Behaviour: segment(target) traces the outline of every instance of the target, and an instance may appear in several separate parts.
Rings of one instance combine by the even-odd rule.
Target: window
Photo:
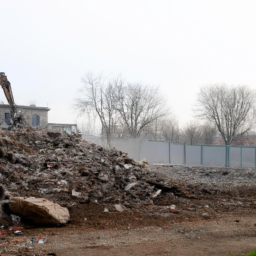
[[[36,114],[35,113],[32,117],[32,127],[35,127],[40,125],[40,116]]]
[[[10,113],[5,113],[5,121],[7,125],[8,125],[12,124],[10,122]]]

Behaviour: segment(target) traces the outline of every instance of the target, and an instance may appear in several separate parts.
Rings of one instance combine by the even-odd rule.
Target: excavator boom
[[[7,77],[4,72],[0,72],[0,84],[2,87],[7,100],[12,109],[11,118],[14,119],[14,117],[17,113],[17,109],[15,104],[11,87],[11,83],[8,81]]]

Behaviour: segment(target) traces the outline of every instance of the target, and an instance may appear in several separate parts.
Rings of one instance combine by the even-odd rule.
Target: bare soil
[[[78,214],[84,214],[86,220],[76,222],[72,213],[73,218],[68,226],[57,228],[35,228],[27,226],[23,231],[22,236],[16,236],[10,232],[8,233],[2,232],[1,239],[3,243],[9,240],[9,245],[6,254],[3,250],[2,255],[61,255],[65,256],[72,255],[92,255],[139,255],[143,256],[164,255],[203,255],[213,255],[224,256],[232,254],[239,255],[247,253],[256,249],[256,209],[249,209],[242,207],[238,207],[232,210],[226,210],[209,217],[195,216],[194,212],[185,212],[178,214],[174,214],[168,217],[144,215],[137,213],[128,213],[104,212],[99,208],[98,213],[93,209],[94,214],[88,214],[91,206],[87,205],[87,209],[78,209]],[[33,238],[38,239],[40,234],[46,243],[42,244],[30,244],[27,242]],[[22,249],[17,253],[17,247]],[[29,250],[25,248],[33,247]],[[12,254],[12,249],[16,252]]]

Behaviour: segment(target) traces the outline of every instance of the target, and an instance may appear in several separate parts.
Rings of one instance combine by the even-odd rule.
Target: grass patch
[[[256,250],[254,250],[254,251],[247,254],[239,255],[235,255],[238,256],[256,256]],[[232,254],[232,255],[229,256],[236,256]]]

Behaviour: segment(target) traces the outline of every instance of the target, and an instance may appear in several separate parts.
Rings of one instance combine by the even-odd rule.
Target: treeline
[[[100,122],[101,126],[101,136],[106,137],[109,147],[113,138],[142,138],[150,140],[165,141],[176,143],[199,144],[224,144],[228,145],[233,144],[243,144],[247,137],[247,142],[255,123],[256,112],[255,101],[256,103],[255,91],[250,89],[246,86],[229,86],[216,84],[202,87],[197,95],[195,115],[195,121],[191,121],[181,128],[168,107],[166,98],[161,94],[158,87],[148,86],[138,83],[133,83],[127,82],[121,77],[107,79],[101,75],[96,75],[92,73],[87,73],[82,80],[83,84],[79,92],[79,96],[75,101],[75,107],[79,114],[87,116],[87,121],[96,123],[97,118]]]

